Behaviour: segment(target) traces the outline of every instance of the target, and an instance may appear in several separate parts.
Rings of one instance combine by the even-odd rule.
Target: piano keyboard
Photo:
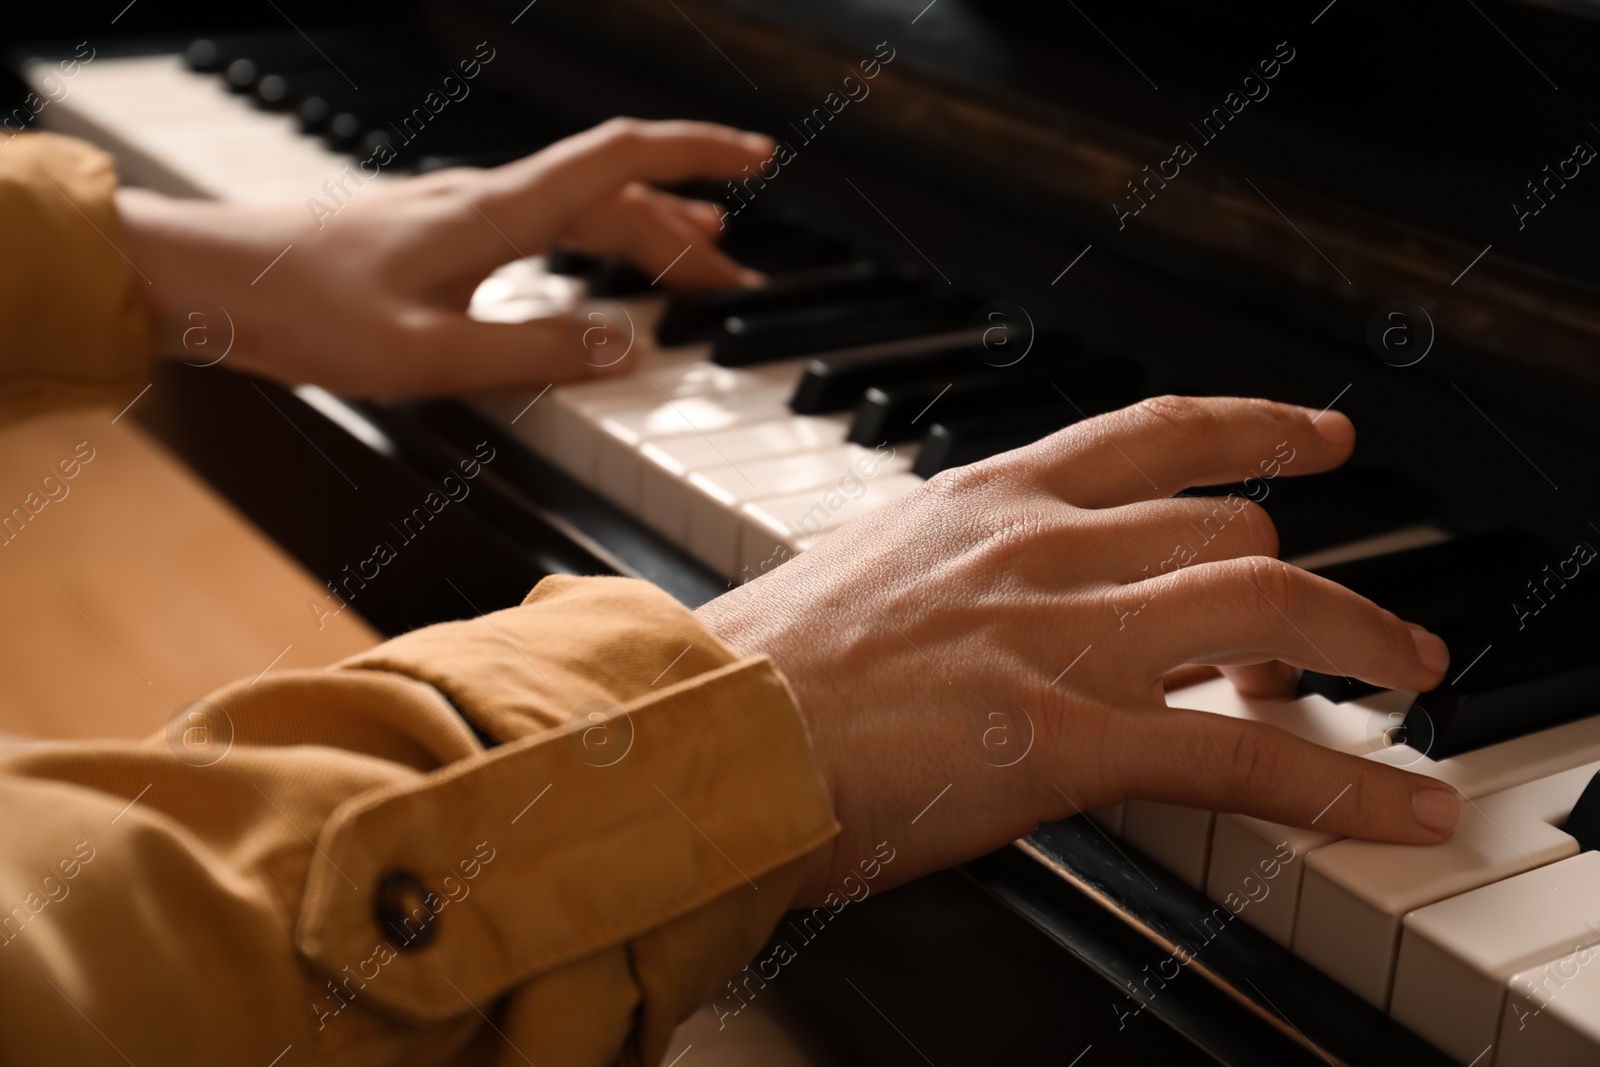
[[[1452,783],[1468,800],[1458,834],[1438,848],[1411,848],[1352,840],[1235,815],[1134,800],[1089,815],[1098,825],[1231,911],[1246,897],[1241,917],[1457,1059],[1477,1067],[1595,1063],[1600,1052],[1600,880],[1599,840],[1565,824],[1600,771],[1600,719],[1584,696],[1595,614],[1565,590],[1564,639],[1547,630],[1540,651],[1516,645],[1508,612],[1469,626],[1444,589],[1489,566],[1488,550],[1435,529],[1416,489],[1382,474],[1348,472],[1277,483],[1268,502],[1287,548],[1315,567],[1372,567],[1378,600],[1430,566],[1444,577],[1407,590],[1422,622],[1454,639],[1453,680],[1431,699],[1441,722],[1424,724],[1409,693],[1342,691],[1339,679],[1307,678],[1303,696],[1287,702],[1244,700],[1220,677],[1176,692],[1172,702],[1208,713],[1266,721],[1333,749],[1405,767]],[[797,264],[768,247],[775,292],[764,297],[667,296],[612,264],[550,263],[580,278],[551,274],[534,260],[507,264],[477,290],[471,313],[506,322],[565,307],[579,323],[604,321],[631,334],[636,373],[624,378],[471,397],[470,404],[537,453],[733,582],[757,576],[849,521],[911,492],[936,470],[1000,451],[1136,395],[1141,383],[1128,363],[1083,354],[1069,338],[1039,338],[1020,395],[1001,397],[958,307],[895,269],[857,256],[831,237],[800,234]],[[339,101],[296,119],[283,86],[329,84],[293,71],[256,71],[263,100],[168,55],[96,59],[42,116],[45,125],[97,141],[117,154],[127,179],[182,195],[257,201],[312,197],[353,160],[309,133]],[[1444,736],[1459,708],[1479,708],[1465,741],[1448,750],[1422,745],[1425,724]],[[370,143],[370,131],[344,130],[340,143]],[[1470,563],[1442,566],[1445,552],[1465,553]]]

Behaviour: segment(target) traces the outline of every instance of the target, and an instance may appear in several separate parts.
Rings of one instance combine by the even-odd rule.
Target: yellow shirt
[[[664,593],[632,579],[547,578],[515,609],[410,633],[326,670],[280,672],[211,693],[193,725],[218,740],[201,760],[174,730],[137,742],[28,743],[0,749],[0,1061],[22,1064],[643,1064],[659,1063],[672,1030],[757,951],[795,893],[801,859],[838,829],[792,696],[769,660],[737,658]],[[73,140],[29,133],[0,144],[0,420],[52,406],[127,397],[141,380],[149,346],[137,287],[145,284],[121,254],[109,159]],[[467,723],[499,743],[486,750]]]

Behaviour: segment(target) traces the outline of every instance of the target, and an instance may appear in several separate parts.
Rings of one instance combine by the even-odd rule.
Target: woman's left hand
[[[177,200],[130,188],[118,191],[118,205],[132,260],[150,284],[141,286],[164,353],[193,360],[210,356],[180,345],[191,309],[205,304],[224,311],[233,328],[229,364],[292,384],[308,383],[355,395],[443,394],[491,387],[562,382],[627,371],[627,364],[599,368],[586,360],[581,325],[564,315],[511,324],[470,320],[465,313],[474,289],[495,267],[560,245],[577,252],[621,254],[649,274],[667,272],[662,284],[689,287],[759,285],[760,275],[742,268],[717,249],[719,208],[664,193],[653,186],[698,178],[731,178],[771,156],[771,139],[710,124],[616,119],[512,163],[492,169],[460,168],[369,187],[348,179],[337,210],[313,212],[304,205],[265,206]]]

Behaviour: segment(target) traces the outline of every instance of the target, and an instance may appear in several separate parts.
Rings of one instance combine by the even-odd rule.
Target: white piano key
[[[1595,715],[1438,761],[1433,760],[1404,745],[1382,748],[1370,754],[1371,758],[1449,782],[1467,796],[1475,797],[1504,790],[1516,785],[1551,776],[1600,759],[1600,698],[1596,699]]]
[[[741,556],[739,571],[729,578],[742,584],[759,577],[802,553],[818,538],[803,538],[775,532],[764,523],[759,525],[753,524],[740,533]]]
[[[1338,840],[1338,836],[1226,813],[1215,816],[1174,805],[1130,801],[1130,815],[1124,822],[1124,836],[1220,903],[1247,884],[1259,884],[1262,870],[1276,871],[1268,893],[1238,914],[1286,947],[1291,941],[1306,853]],[[1171,702],[1176,706],[1267,722],[1333,750],[1360,755],[1388,746],[1388,726],[1398,726],[1415,695],[1408,692],[1384,692],[1339,706],[1317,695],[1286,702],[1251,701],[1239,696],[1229,680],[1220,679],[1179,690]],[[1361,558],[1448,539],[1448,534],[1431,527],[1413,527],[1352,543],[1292,561],[1304,567]],[[1289,850],[1296,860],[1282,863],[1280,849]]]
[[[1562,974],[1543,966],[1600,941],[1600,853],[1587,852],[1526,872],[1415,911],[1405,917],[1392,998],[1391,1016],[1465,1063],[1493,1044],[1506,1046],[1518,1024],[1515,1018],[1504,1036],[1500,1031],[1513,978],[1532,969],[1539,978],[1520,987],[1531,998],[1547,1000],[1559,997]]]
[[[689,504],[696,491],[689,486],[688,477],[693,472],[734,463],[748,462],[833,448],[843,444],[851,422],[848,415],[794,416],[704,434],[686,435],[647,442],[640,447],[638,514],[646,523],[679,545],[687,545]]]
[[[1294,951],[1379,1008],[1387,1008],[1403,916],[1411,911],[1578,853],[1578,844],[1559,828],[1600,762],[1470,800],[1464,807],[1456,834],[1444,844],[1423,848],[1347,839],[1313,851],[1307,859],[1293,944]]]
[[[1361,755],[1382,741],[1396,708],[1410,702],[1412,694],[1385,692],[1338,706],[1315,694],[1293,701],[1258,701],[1241,697],[1227,678],[1218,678],[1171,693],[1170,700],[1176,706],[1231,717],[1265,722],[1337,751]],[[1210,874],[1215,814],[1166,803],[1129,800],[1122,835],[1196,889],[1206,889]],[[1224,856],[1225,870],[1218,872],[1225,888],[1245,877],[1259,862],[1271,860],[1281,836],[1251,843],[1237,836],[1232,843],[1238,847]],[[1231,867],[1235,858],[1244,861],[1241,869]]]
[[[770,569],[783,553],[797,554],[819,537],[858,517],[868,514],[923,485],[923,480],[912,473],[882,474],[869,482],[859,494],[851,496],[836,487],[821,491],[815,490],[742,505],[741,510],[748,524],[741,534],[742,557],[740,575],[748,579]]]
[[[1124,803],[1122,837],[1148,855],[1193,888],[1200,890],[1205,886],[1215,812],[1154,801],[1131,799]]]
[[[1288,847],[1297,858],[1276,879],[1272,894],[1241,913],[1248,922],[1285,946],[1291,945],[1307,854],[1340,839],[1338,835],[1271,822],[1237,814],[1220,813],[1213,826],[1206,890],[1211,898],[1220,902],[1247,878],[1276,861],[1281,848]],[[1277,722],[1301,736],[1335,750],[1360,755],[1389,745],[1389,727],[1400,723],[1415,694],[1390,690],[1339,706],[1316,696],[1278,706],[1289,715],[1266,720]],[[1220,687],[1207,697],[1212,701],[1234,699],[1229,687]],[[1317,821],[1327,812],[1321,811],[1311,817]],[[1342,798],[1331,797],[1330,808]]]
[[[1596,878],[1597,854],[1590,852],[1557,865],[1565,868],[1587,860],[1583,875],[1587,890],[1580,900],[1562,900],[1563,909],[1569,913],[1588,904],[1591,914],[1583,920],[1584,929],[1558,957],[1513,976],[1508,985],[1505,1008],[1501,1019],[1497,1054],[1493,1063],[1498,1067],[1584,1067],[1600,1062],[1600,950],[1595,947],[1600,938],[1595,928],[1600,908],[1594,903],[1600,892],[1600,882]]]
[[[1303,569],[1313,569],[1439,543],[1450,540],[1452,534],[1431,525],[1419,525],[1396,530],[1291,558],[1286,561]]]
[[[633,423],[623,415],[623,404],[590,394],[585,416],[597,429],[593,487],[632,513],[639,512],[644,465],[640,450],[649,441],[692,434],[701,438],[730,424],[695,417],[692,405],[681,403],[686,398],[698,396],[730,397],[733,403],[719,407],[739,407],[743,413],[732,424],[793,418],[787,404],[805,361],[791,360],[749,368],[725,368],[701,359],[691,365],[674,362],[692,355],[697,357],[709,351],[709,345],[694,345],[659,351],[649,368],[669,359],[680,370],[675,374],[647,369],[642,372],[643,388],[632,389],[626,405],[636,410],[660,410],[667,416],[647,425]],[[723,463],[736,461],[730,456],[724,456]],[[712,442],[713,451],[722,447]]]
[[[577,278],[548,273],[543,255],[510,261],[496,269],[477,286],[469,302],[468,315],[481,321],[508,323],[521,323],[533,318],[569,313],[581,305],[584,293],[584,283]]]
[[[1338,706],[1314,697],[1288,705],[1311,732],[1294,731],[1335,749],[1362,755],[1451,782],[1467,796],[1477,797],[1557,774],[1600,759],[1600,719],[1591,717],[1440,761],[1428,759],[1407,746],[1386,744],[1387,728],[1400,723],[1413,695],[1393,691]],[[1270,855],[1285,833],[1301,833],[1286,827],[1254,833],[1251,820],[1223,814],[1217,821],[1237,820],[1227,828],[1228,849],[1211,848],[1212,868],[1206,878],[1227,881]],[[1223,679],[1179,691],[1173,702],[1206,710],[1240,714],[1230,706],[1239,700]],[[1298,912],[1303,894],[1279,894],[1267,907],[1246,909],[1245,918],[1280,940],[1286,911]],[[1314,849],[1327,843],[1310,837],[1293,839],[1297,848]],[[1359,705],[1374,713],[1351,720],[1345,712]],[[1304,866],[1287,874],[1294,882],[1304,878]],[[1235,873],[1227,876],[1219,863],[1231,866]],[[1198,847],[1192,843],[1186,846],[1191,856]]]
[[[545,457],[589,485],[594,484],[600,420],[607,415],[657,410],[673,401],[708,395],[733,395],[745,381],[736,371],[714,365],[694,352],[680,350],[669,353],[646,351],[639,354],[640,364],[634,373],[621,377],[567,384],[555,388],[550,404],[532,431],[536,446]]]
[[[262,203],[295,202],[316,198],[336,207],[323,183],[337,181],[346,168],[368,183],[392,180],[387,173],[362,173],[355,157],[333,153],[317,139],[302,135],[292,115],[256,109],[243,94],[231,94],[218,76],[188,71],[179,55],[126,57],[97,56],[66,81],[67,95],[49,104],[39,115],[44,128],[90,140],[112,152],[123,180],[175,195]],[[23,73],[38,90],[41,77],[56,66],[52,63],[30,63]],[[346,187],[361,196],[354,180]]]
[[[1288,949],[1291,944],[1307,854],[1341,839],[1335,834],[1292,827],[1238,814],[1219,814],[1214,823],[1205,890],[1210,899],[1226,904],[1229,893],[1240,893],[1248,888],[1248,879],[1261,879],[1265,871],[1275,872],[1270,882],[1270,893],[1239,913],[1244,920]]]
[[[836,448],[726,465],[692,473],[687,481],[695,493],[689,502],[687,546],[691,553],[721,574],[736,572],[741,557],[740,534],[746,523],[738,507],[744,503],[836,486],[847,491],[880,475],[908,472],[915,458],[915,447],[879,452],[858,445],[848,444]]]
[[[1305,739],[1340,752],[1362,755],[1384,747],[1390,726],[1398,724],[1415,693],[1385,691],[1338,705],[1316,694],[1288,701],[1256,700],[1240,696],[1228,678],[1220,677],[1178,690],[1167,697],[1171,706],[1269,723]]]
[[[640,486],[640,447],[650,440],[707,433],[749,423],[771,421],[790,414],[787,401],[793,390],[788,386],[755,385],[707,394],[662,400],[650,407],[611,411],[597,418],[593,469],[588,479],[594,488],[628,510],[636,510]]]
[[[1120,835],[1123,829],[1126,803],[1090,809],[1084,813],[1109,834],[1115,836]]]

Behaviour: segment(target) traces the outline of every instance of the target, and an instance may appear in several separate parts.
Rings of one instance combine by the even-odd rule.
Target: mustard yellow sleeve
[[[0,137],[0,293],[0,424],[39,410],[66,404],[125,403],[141,389],[150,343],[138,286],[147,285],[121,251],[125,246],[114,203],[116,180],[109,156],[79,141],[41,132]]]
[[[768,660],[736,658],[665,594],[640,581],[548,578],[517,608],[409,634],[326,671],[285,672],[222,689],[163,734],[139,743],[31,744],[0,754],[0,1042],[6,1062],[305,1064],[659,1064],[672,1030],[760,948],[797,888],[801,860],[837,830],[793,697]]]

